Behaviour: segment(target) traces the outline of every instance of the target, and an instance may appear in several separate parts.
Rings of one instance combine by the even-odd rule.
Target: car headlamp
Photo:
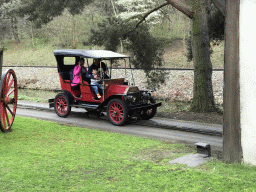
[[[130,102],[135,103],[136,101],[136,97],[135,97],[132,95],[128,95],[127,98]]]
[[[145,96],[149,96],[149,93],[145,92],[143,92],[142,95]]]

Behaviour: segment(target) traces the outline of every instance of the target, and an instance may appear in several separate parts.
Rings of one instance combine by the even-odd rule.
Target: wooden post
[[[239,82],[240,78],[239,69],[239,18],[240,4],[240,0],[226,0],[226,16],[225,39],[225,51],[224,74],[224,107],[223,130],[223,154],[224,160],[231,163],[240,162],[242,161],[241,132],[240,119],[240,86]]]
[[[240,101],[241,109],[240,107],[241,135],[241,142],[243,157],[243,162],[246,164],[251,164],[256,165],[256,120],[255,116],[256,112],[256,77],[255,73],[256,69],[255,60],[255,49],[254,49],[256,42],[256,29],[254,25],[251,25],[251,19],[256,17],[256,1],[246,0],[240,0],[240,63]]]

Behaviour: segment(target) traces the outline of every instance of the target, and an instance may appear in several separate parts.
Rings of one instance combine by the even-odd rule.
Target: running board
[[[82,104],[78,105],[74,104],[70,106],[80,108],[91,109],[97,109],[99,105],[91,104]]]
[[[161,103],[155,103],[153,104],[144,104],[132,106],[129,108],[128,108],[130,113],[136,111],[138,111],[150,109],[154,107],[158,107],[162,105]]]

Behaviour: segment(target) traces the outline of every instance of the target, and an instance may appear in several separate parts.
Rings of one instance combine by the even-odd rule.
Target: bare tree
[[[138,23],[139,24],[151,13],[166,5],[170,4],[171,5],[183,13],[191,19],[192,19],[192,50],[194,66],[194,79],[193,100],[191,106],[191,110],[199,112],[207,112],[216,110],[214,100],[212,85],[212,64],[210,58],[210,44],[208,24],[208,20],[210,9],[211,0],[186,0],[186,2],[181,0],[166,0],[166,3],[148,12]]]
[[[216,110],[214,100],[212,85],[212,64],[210,58],[210,44],[208,24],[208,19],[210,11],[210,6],[211,0],[201,0],[187,1],[191,8],[190,8],[180,1],[176,0],[166,0],[173,6],[185,14],[192,19],[192,50],[194,66],[194,76],[193,99],[191,109],[194,111],[203,112],[207,112]]]

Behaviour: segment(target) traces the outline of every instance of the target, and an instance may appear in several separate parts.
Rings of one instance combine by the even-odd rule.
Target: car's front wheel
[[[64,93],[60,93],[56,95],[54,102],[54,108],[57,115],[61,117],[67,117],[70,113],[71,109],[69,97]]]
[[[157,111],[157,108],[156,107],[152,107],[152,108],[142,111],[141,115],[140,115],[143,120],[148,120],[154,117]],[[150,104],[155,104],[156,102],[156,100],[152,97],[151,97],[145,101],[147,102],[145,103]]]
[[[112,124],[120,126],[124,124],[126,122],[128,115],[128,110],[126,106],[125,102],[120,99],[111,99],[108,104],[107,111],[108,117]]]

